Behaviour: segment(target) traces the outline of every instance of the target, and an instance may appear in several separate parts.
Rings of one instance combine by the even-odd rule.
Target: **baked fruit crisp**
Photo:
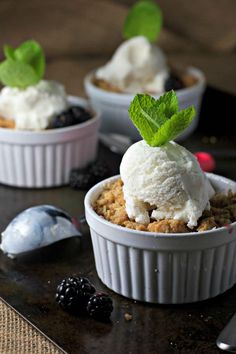
[[[198,80],[189,70],[176,68],[176,63],[174,66],[169,63],[164,52],[156,42],[161,31],[163,21],[162,18],[162,12],[159,6],[153,1],[144,2],[139,0],[130,10],[125,20],[123,30],[123,36],[124,40],[115,51],[109,61],[103,66],[97,69],[93,76],[93,84],[103,90],[117,93],[132,94],[139,92],[154,94],[160,94],[172,90],[177,90],[190,87],[196,84]]]
[[[228,192],[228,194],[217,193],[210,199],[210,210],[205,210],[196,227],[192,229],[188,228],[186,223],[179,220],[169,219],[165,219],[158,221],[154,220],[150,220],[150,223],[146,224],[141,224],[129,219],[125,207],[125,202],[122,187],[124,186],[120,178],[114,182],[108,184],[95,202],[93,207],[96,213],[108,221],[121,226],[136,230],[164,233],[181,233],[198,231],[198,232],[212,229],[228,225],[235,221],[236,221],[236,193]]]
[[[191,87],[197,84],[198,80],[195,76],[190,73],[186,72],[186,71],[174,68],[171,68],[170,72],[166,78],[164,83],[163,84],[163,90],[168,91],[173,89],[176,90],[187,88]],[[120,87],[113,84],[106,80],[99,78],[95,75],[92,80],[93,80],[93,84],[99,88],[106,91],[116,93],[125,93]],[[147,90],[146,88],[145,92],[147,92],[151,94],[153,94],[157,93],[154,88]]]
[[[94,204],[94,208],[97,214],[118,225],[137,230],[164,233],[183,233],[205,231],[231,224],[236,220],[236,194],[229,191],[224,194],[217,194],[206,174],[202,170],[196,157],[189,151],[182,146],[174,142],[175,138],[190,125],[196,113],[195,108],[191,106],[180,110],[177,94],[172,90],[156,99],[147,94],[137,94],[131,103],[128,112],[131,119],[143,138],[129,147],[123,156],[120,166],[120,179],[106,186],[104,190]]]
[[[4,50],[5,59],[0,64],[0,83],[4,85],[0,92],[0,128],[5,128],[19,130],[36,131],[40,131],[48,129],[63,128],[83,123],[92,118],[92,114],[86,109],[77,105],[71,105],[63,85],[58,82],[50,80],[44,80],[45,56],[40,44],[33,40],[28,40],[20,45],[18,48],[14,49],[9,46],[4,46]]]

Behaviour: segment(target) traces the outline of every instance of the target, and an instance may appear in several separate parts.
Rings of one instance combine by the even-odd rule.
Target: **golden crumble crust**
[[[15,121],[11,119],[6,119],[2,117],[0,117],[0,126],[1,128],[5,128],[14,129],[15,127]]]
[[[156,221],[152,222],[148,224],[147,229],[147,231],[153,232],[164,233],[182,233],[189,232],[189,229],[183,221],[171,219],[164,219],[166,220]]]
[[[106,91],[117,93],[122,93],[122,91],[117,87],[113,85],[102,79],[94,78],[93,80],[93,84],[98,87]]]
[[[218,227],[213,216],[205,218],[201,220],[200,221],[198,227],[197,226],[197,231],[206,231],[211,229],[216,228]]]
[[[204,231],[228,225],[235,221],[236,221],[236,193],[228,192],[228,194],[216,193],[210,201],[211,209],[204,211],[202,217],[199,219],[198,224],[193,230],[189,229],[186,224],[182,221],[172,219],[168,219],[157,221],[152,221],[147,225],[138,223],[129,219],[126,212],[122,186],[124,186],[120,178],[114,182],[107,184],[102,192],[95,202],[93,206],[96,213],[112,223],[135,230],[144,231],[164,233],[182,233],[196,231]]]
[[[103,90],[110,92],[118,93],[122,93],[123,91],[116,86],[103,79],[101,79],[94,77],[92,80],[93,84]],[[184,88],[187,88],[195,85],[198,81],[198,80],[196,77],[189,73],[183,72],[178,72],[177,77],[179,77],[182,82],[183,82]],[[153,90],[152,92],[148,92],[151,94],[155,94],[155,92]]]
[[[196,85],[198,81],[198,79],[194,76],[189,73],[185,73],[180,76],[183,83],[186,88]]]

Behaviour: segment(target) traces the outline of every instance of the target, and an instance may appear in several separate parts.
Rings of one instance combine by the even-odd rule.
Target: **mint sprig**
[[[158,37],[162,27],[163,19],[162,13],[160,8],[154,1],[150,0],[140,0],[133,6],[126,17],[123,29],[123,36],[126,40],[136,36],[143,36],[147,38],[151,42],[156,41]]]
[[[30,86],[37,84],[42,78],[44,74],[45,68],[45,58],[44,53],[40,45],[36,41],[32,40],[28,40],[20,45],[18,48],[14,49],[10,46],[6,45],[4,47],[4,54],[6,58],[3,62],[0,63],[0,81],[5,85],[12,87],[17,87],[23,89]]]
[[[134,98],[130,105],[128,112],[131,119],[143,138],[150,146],[155,147],[163,145],[169,141],[174,139],[186,129],[191,123],[195,115],[195,108],[191,106],[183,110],[179,110],[178,100],[175,91],[169,91],[156,100],[148,94],[137,94]]]
[[[5,57],[8,59],[13,59],[13,60],[15,59],[14,54],[14,50],[11,46],[5,45],[3,49]]]

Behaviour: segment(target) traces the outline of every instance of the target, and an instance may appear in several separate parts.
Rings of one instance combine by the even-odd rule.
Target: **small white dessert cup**
[[[99,125],[100,121],[100,114],[94,113],[93,118],[84,123],[64,128],[50,129],[42,131],[28,131],[0,128],[0,159],[1,163],[0,172],[0,183],[15,187],[36,188],[53,187],[63,185],[69,183],[69,175],[72,168],[76,168],[83,167],[96,158]],[[89,107],[87,101],[81,98],[72,96],[68,96],[68,100],[71,105],[79,105],[85,107]]]
[[[171,234],[155,233],[132,230],[109,222],[97,214],[93,209],[93,204],[102,191],[105,185],[117,179],[120,176],[115,176],[97,184],[86,194],[85,201],[86,218],[90,228],[97,273],[102,282],[109,288],[117,293],[129,298],[141,301],[164,304],[177,304],[194,302],[211,298],[216,296],[231,288],[236,282],[236,221],[229,226],[202,232],[198,232],[178,234]],[[219,175],[208,174],[209,179],[216,191],[236,191],[236,183]]]
[[[107,133],[114,133],[126,135],[136,141],[141,139],[140,134],[130,119],[128,113],[128,109],[131,102],[135,95],[133,94],[109,92],[98,87],[93,82],[93,78],[95,74],[95,70],[86,76],[84,82],[86,93],[90,100],[92,107],[96,110],[101,111],[101,131]],[[192,123],[177,139],[177,141],[181,141],[190,135],[196,128],[198,124],[202,98],[206,86],[204,73],[197,68],[189,67],[185,71],[197,78],[197,82],[193,86],[177,90],[176,91],[181,109],[186,108],[192,105],[196,108],[196,116]],[[156,98],[160,97],[163,93],[158,95],[152,94]]]

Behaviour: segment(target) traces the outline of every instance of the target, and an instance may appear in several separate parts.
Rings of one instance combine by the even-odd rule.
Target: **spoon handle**
[[[113,152],[123,155],[126,151],[132,144],[132,143],[131,139],[127,136],[121,134],[109,133],[103,134],[105,133],[99,133],[99,138],[101,142]]]
[[[222,350],[225,350],[231,352],[236,353],[236,314],[235,314],[221,332],[216,342],[217,346]]]

